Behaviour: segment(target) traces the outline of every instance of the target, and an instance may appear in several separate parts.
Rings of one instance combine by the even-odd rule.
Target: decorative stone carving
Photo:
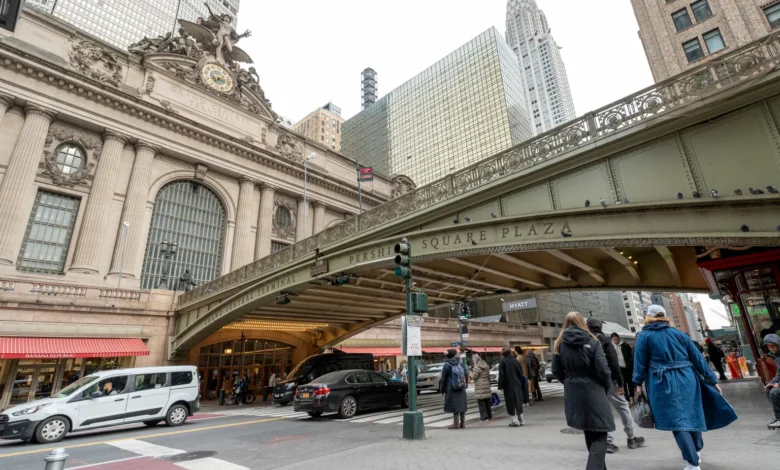
[[[92,181],[95,164],[99,159],[103,146],[103,141],[99,135],[78,128],[62,122],[56,122],[51,124],[45,141],[44,160],[39,166],[43,169],[43,174],[51,178],[54,185],[72,187]],[[55,150],[58,146],[68,143],[74,144],[86,151],[84,164],[75,173],[65,174],[57,167]]]
[[[255,140],[252,136],[246,136],[242,138],[242,140],[251,145],[252,144],[256,141]]]
[[[70,65],[82,74],[99,81],[108,84],[118,87],[122,80],[122,67],[115,53],[94,44],[86,40],[80,40],[73,45],[69,55],[70,61]]]
[[[161,102],[160,100],[160,105],[169,113],[174,115],[179,114],[179,111],[175,109],[171,102],[167,100],[162,100]]]
[[[290,135],[286,133],[280,133],[277,138],[276,149],[280,152],[281,156],[288,159],[299,163],[303,162],[303,146]]]
[[[402,175],[398,175],[392,179],[392,190],[391,197],[394,199],[402,196],[407,194],[416,188],[415,184],[409,177]]]
[[[287,239],[294,237],[295,233],[297,212],[297,207],[294,201],[283,197],[274,197],[274,209],[272,217],[273,228],[278,238]],[[285,227],[281,227],[278,225],[276,216],[277,211],[281,206],[290,212],[290,224]]]
[[[187,66],[177,62],[164,62],[159,64],[169,72],[183,79],[190,81],[196,81],[197,74],[195,68],[191,66]]]
[[[204,180],[205,177],[208,171],[208,169],[205,165],[199,164],[198,163],[195,167],[195,176],[194,174],[195,179],[200,181]]]
[[[150,71],[146,78],[146,82],[144,87],[138,89],[138,96],[139,98],[146,94],[150,96],[154,89],[156,83],[156,79],[154,75]]]
[[[261,129],[261,143],[265,145],[266,143],[267,145],[267,127],[263,126]]]

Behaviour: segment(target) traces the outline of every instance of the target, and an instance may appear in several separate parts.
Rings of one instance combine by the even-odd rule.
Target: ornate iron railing
[[[498,179],[522,171],[565,153],[677,109],[731,86],[759,76],[780,64],[780,31],[679,75],[663,81],[616,102],[569,122],[448,176],[383,204],[289,247],[185,293],[177,300],[180,306],[194,302],[214,292],[218,292],[255,278],[310,254],[317,249],[338,243],[356,234],[384,225],[404,216],[421,210],[473,190]]]

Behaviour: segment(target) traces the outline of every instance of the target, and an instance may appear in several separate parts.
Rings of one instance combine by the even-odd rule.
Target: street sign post
[[[422,356],[421,339],[421,316],[415,313],[412,290],[412,248],[407,239],[403,238],[400,243],[396,244],[394,250],[396,254],[394,261],[396,265],[394,272],[396,276],[404,278],[406,295],[406,316],[404,322],[404,352],[408,358],[408,380],[409,408],[403,417],[403,439],[420,440],[425,438],[423,415],[417,408],[417,378],[416,357]],[[427,298],[424,306],[427,311]]]

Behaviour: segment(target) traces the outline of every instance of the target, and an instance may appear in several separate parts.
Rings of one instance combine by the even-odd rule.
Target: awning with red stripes
[[[466,348],[477,353],[500,353],[503,347],[489,346],[472,346],[470,345]],[[456,347],[445,347],[433,348],[423,347],[423,353],[428,354],[446,354],[448,349],[453,349]]]
[[[151,354],[142,339],[134,338],[61,338],[39,337],[0,337],[0,359],[35,359],[68,358],[112,357],[145,356]]]

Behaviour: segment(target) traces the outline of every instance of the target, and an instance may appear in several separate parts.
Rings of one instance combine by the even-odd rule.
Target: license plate
[[[277,398],[281,398],[282,396],[282,394],[275,394],[274,397]]]
[[[308,398],[310,397],[310,393],[302,393],[301,396],[303,398]]]

